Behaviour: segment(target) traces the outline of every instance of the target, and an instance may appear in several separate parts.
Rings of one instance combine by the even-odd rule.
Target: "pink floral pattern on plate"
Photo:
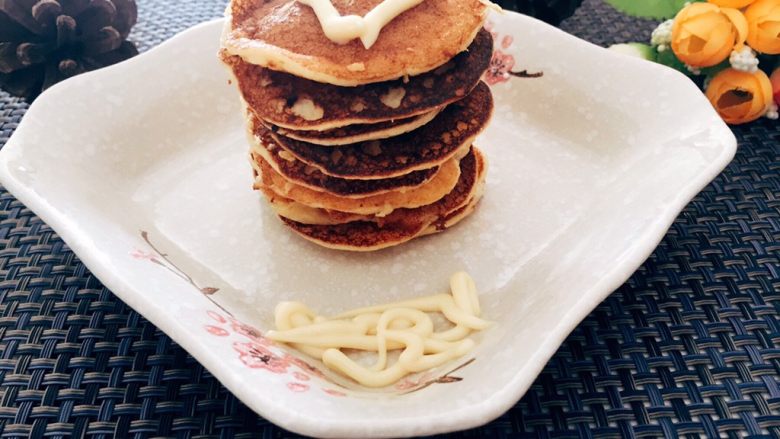
[[[509,81],[511,77],[528,78],[537,78],[543,76],[543,72],[530,73],[526,70],[517,72],[513,71],[515,64],[515,60],[514,56],[506,52],[511,48],[514,40],[511,35],[506,35],[502,36],[495,31],[492,21],[485,24],[485,29],[489,31],[494,40],[494,52],[488,68],[483,77],[484,81],[489,85],[494,85]]]
[[[247,367],[289,377],[292,380],[286,383],[287,390],[297,393],[308,392],[313,386],[311,378],[316,377],[331,385],[340,387],[342,390],[324,387],[320,387],[321,392],[334,397],[344,397],[348,395],[347,389],[329,379],[321,370],[302,359],[286,352],[267,338],[257,329],[235,318],[233,314],[216,301],[214,297],[220,288],[199,285],[193,278],[175,265],[166,254],[157,249],[151,241],[146,231],[141,231],[141,236],[150,247],[151,251],[135,249],[130,252],[130,256],[138,260],[147,261],[164,268],[187,282],[224,313],[213,310],[204,311],[212,323],[203,325],[204,330],[211,335],[222,338],[233,336],[243,337],[240,341],[233,341],[232,346],[240,361]],[[407,377],[395,385],[395,389],[401,394],[411,393],[437,383],[449,383],[461,381],[462,378],[450,375],[473,362],[472,358],[444,375],[436,377],[430,372]],[[505,39],[511,45],[511,39]]]
[[[455,372],[469,365],[475,361],[475,358],[471,358],[462,364],[442,375],[437,377],[432,372],[426,372],[413,376],[404,378],[395,385],[395,388],[403,394],[415,392],[423,389],[431,385],[439,383],[441,384],[458,382],[463,380],[462,377],[451,375]]]
[[[230,333],[226,330],[222,328],[212,325],[205,325],[204,327],[207,331],[213,335],[219,336],[221,337],[228,336],[229,334]]]
[[[286,387],[293,392],[300,393],[310,390],[312,385],[302,383],[311,381],[312,375],[327,381],[326,377],[318,368],[295,356],[283,351],[270,340],[263,336],[259,330],[230,316],[226,317],[214,311],[207,311],[208,316],[220,325],[204,324],[204,329],[210,334],[221,337],[231,335],[243,337],[244,340],[232,342],[232,348],[237,352],[239,360],[248,368],[265,370],[271,373],[288,376],[293,380],[287,383]],[[327,391],[323,388],[324,392],[332,396],[339,396]],[[331,382],[332,385],[339,385]]]
[[[290,366],[290,362],[282,356],[279,356],[261,344],[254,342],[234,342],[233,347],[239,354],[239,359],[247,366],[251,368],[262,368],[278,374],[286,373]]]
[[[333,389],[326,388],[322,390],[327,394],[332,395],[330,396],[343,397],[347,395],[343,392]]]
[[[270,341],[261,335],[260,331],[231,317],[230,319],[231,327],[232,331],[238,334],[242,335],[251,339],[262,345],[269,345]]]
[[[294,392],[305,392],[309,390],[310,386],[306,384],[295,382],[291,382],[287,384],[288,389]]]

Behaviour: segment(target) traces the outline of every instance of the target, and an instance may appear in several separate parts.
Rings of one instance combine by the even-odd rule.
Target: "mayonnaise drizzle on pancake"
[[[457,272],[450,279],[451,294],[441,294],[393,303],[348,311],[330,319],[319,316],[301,302],[281,302],[275,309],[276,331],[269,331],[267,335],[270,339],[289,344],[310,355],[321,359],[327,367],[351,378],[366,387],[383,387],[394,383],[409,373],[419,372],[439,366],[450,360],[463,356],[473,348],[475,342],[467,337],[472,331],[486,329],[491,323],[480,318],[481,312],[476,288],[473,280],[466,272]],[[367,367],[358,363],[345,354],[341,349],[353,349],[376,352],[378,357],[373,365]],[[443,331],[435,331],[429,312],[442,313],[455,326]],[[388,360],[388,350],[402,350],[398,358],[391,366]]]
[[[313,10],[319,21],[323,31],[327,38],[338,44],[345,44],[358,37],[366,49],[370,48],[376,41],[382,28],[400,14],[420,4],[423,0],[385,0],[376,6],[363,17],[353,15],[341,16],[330,0],[299,0],[297,2],[310,6]]]

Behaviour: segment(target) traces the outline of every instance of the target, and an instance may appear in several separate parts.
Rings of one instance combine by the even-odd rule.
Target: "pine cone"
[[[584,0],[497,0],[496,3],[505,9],[512,10],[534,17],[556,26],[565,19],[571,16],[574,12],[581,4]]]
[[[138,53],[134,44],[125,40],[137,18],[137,8],[134,0],[0,0],[0,86],[12,94],[32,100],[42,91],[59,81],[75,75],[119,62]]]

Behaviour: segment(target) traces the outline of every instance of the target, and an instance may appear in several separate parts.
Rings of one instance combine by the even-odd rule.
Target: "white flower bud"
[[[687,64],[685,64],[686,69],[691,73],[694,75],[699,75],[701,74],[701,70],[697,67],[692,66]]]
[[[759,60],[758,59],[755,52],[748,46],[744,46],[741,50],[733,50],[729,58],[729,62],[732,68],[736,70],[754,74],[758,69]]]
[[[772,120],[776,120],[780,118],[780,114],[778,112],[778,105],[773,102],[772,102],[769,107],[765,115],[765,117]]]
[[[656,27],[653,31],[651,35],[651,44],[655,46],[659,46],[659,50],[661,52],[660,46],[668,46],[672,40],[672,30],[674,19],[670,19],[663,22]],[[662,50],[666,50],[666,47],[665,48]]]

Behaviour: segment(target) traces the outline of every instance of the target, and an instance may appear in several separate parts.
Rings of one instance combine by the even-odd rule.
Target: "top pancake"
[[[245,61],[316,81],[342,86],[351,86],[400,78],[405,75],[413,76],[433,69],[444,63],[469,45],[484,21],[488,3],[483,0],[426,0],[396,17],[383,27],[375,44],[366,50],[358,39],[345,44],[336,44],[325,36],[319,21],[311,8],[292,0],[233,0],[226,12],[226,22],[221,45],[229,54],[241,56]],[[383,0],[330,0],[341,16],[353,14],[363,16]]]
[[[460,53],[445,65],[426,73],[403,80],[394,80],[354,87],[341,87],[320,83],[247,63],[239,57],[222,55],[222,60],[230,67],[242,96],[253,113],[262,120],[277,126],[297,130],[326,130],[354,124],[374,123],[410,117],[433,111],[462,98],[471,91],[489,65],[492,54],[493,42],[491,35],[482,29],[467,50]]]

